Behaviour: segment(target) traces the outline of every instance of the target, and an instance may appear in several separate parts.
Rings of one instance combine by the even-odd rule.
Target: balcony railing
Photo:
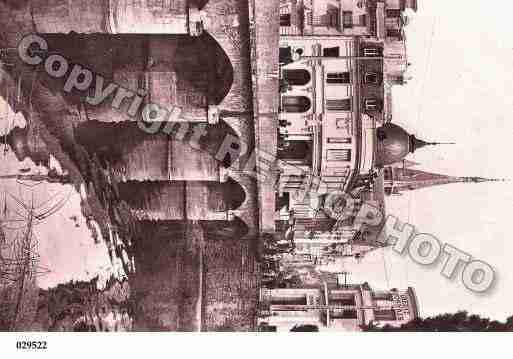
[[[297,26],[280,26],[280,35],[283,36],[299,36],[303,35],[303,30]]]

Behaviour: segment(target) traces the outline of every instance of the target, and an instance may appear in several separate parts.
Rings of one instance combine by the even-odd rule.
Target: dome
[[[413,135],[411,135],[400,126],[391,123],[387,123],[377,130],[378,144],[377,165],[382,166],[391,165],[402,161],[406,158],[408,154],[412,153],[419,148],[431,144],[418,139]]]

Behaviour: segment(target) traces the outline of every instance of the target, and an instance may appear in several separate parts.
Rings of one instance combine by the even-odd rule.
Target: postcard
[[[85,332],[328,332],[369,334],[373,332],[503,332],[513,330],[510,297],[513,285],[508,262],[513,249],[508,232],[513,200],[510,144],[512,131],[513,31],[508,3],[495,1],[389,0],[0,0],[0,332]],[[21,336],[15,345],[18,350],[45,349],[46,341],[25,341]]]

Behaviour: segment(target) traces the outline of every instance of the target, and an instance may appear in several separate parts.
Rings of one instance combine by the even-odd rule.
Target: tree
[[[501,322],[487,318],[483,318],[478,315],[471,315],[465,311],[460,311],[453,314],[448,313],[426,318],[418,318],[398,328],[390,327],[392,326],[378,327],[373,325],[363,328],[366,331],[395,332],[471,332],[490,332],[513,331],[513,316],[509,317],[505,322]]]
[[[290,330],[290,332],[319,332],[319,328],[315,325],[297,325]]]

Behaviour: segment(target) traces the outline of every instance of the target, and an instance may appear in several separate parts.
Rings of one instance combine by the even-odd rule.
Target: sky
[[[407,30],[408,61],[412,63],[407,75],[413,77],[406,86],[396,87],[393,92],[394,122],[421,138],[429,140],[456,142],[456,145],[422,149],[408,158],[421,164],[418,169],[458,176],[476,176],[513,179],[513,168],[511,150],[513,127],[513,24],[510,16],[513,6],[510,1],[494,0],[420,0],[418,14],[412,15]],[[510,265],[513,248],[510,232],[513,206],[513,182],[478,184],[456,184],[420,190],[387,199],[387,212],[415,226],[418,231],[432,234],[442,242],[450,244],[493,266],[497,275],[497,283],[489,293],[478,295],[471,293],[461,283],[461,267],[452,281],[440,275],[441,265],[425,268],[388,249],[375,251],[359,265],[349,259],[338,265],[352,273],[350,278],[355,282],[367,281],[372,285],[383,288],[402,288],[413,286],[416,290],[422,316],[463,310],[501,320],[512,315],[513,276]]]

